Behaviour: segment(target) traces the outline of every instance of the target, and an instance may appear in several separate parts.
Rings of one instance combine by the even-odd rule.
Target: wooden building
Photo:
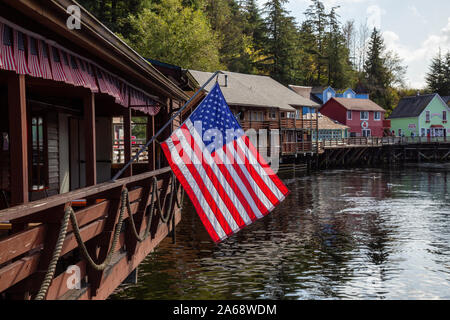
[[[402,98],[397,106],[393,111],[389,119],[391,122],[391,129],[394,134],[400,137],[404,136],[409,137],[446,137],[450,135],[450,126],[449,122],[450,112],[450,108],[444,99],[437,94],[429,94]]]
[[[317,128],[317,120],[310,117],[303,117],[304,109],[316,111],[319,105],[308,99],[303,98],[288,88],[267,76],[251,75],[226,71],[217,78],[228,104],[245,131],[253,129],[255,134],[267,129],[268,134],[273,130],[279,130],[279,143],[275,142],[281,146],[281,155],[291,155],[299,153],[316,152],[312,139],[312,134]],[[201,86],[211,77],[212,73],[191,70],[187,73]],[[269,155],[271,151],[261,150],[265,148],[270,149],[270,138],[267,143],[258,141],[260,153]],[[206,91],[210,90],[214,83],[206,87]],[[263,140],[266,136],[260,136]]]
[[[385,128],[385,115],[386,111],[380,106],[368,99],[335,98],[332,98],[320,108],[320,112],[326,116],[343,124],[350,127],[350,137],[383,137],[389,128]]]
[[[167,197],[175,192],[176,183],[157,143],[148,148],[148,162],[134,164],[116,181],[110,180],[121,167],[112,167],[113,134],[112,119],[117,116],[123,119],[125,163],[131,159],[131,117],[136,116],[147,118],[146,134],[149,139],[190,96],[128,46],[85,10],[81,8],[80,29],[69,29],[67,7],[78,3],[70,0],[5,0],[0,2],[0,97],[1,120],[0,221],[1,225],[0,242],[0,298],[34,298],[51,266],[50,262],[55,253],[58,233],[63,229],[61,221],[70,207],[74,209],[81,237],[93,261],[101,263],[110,251],[114,253],[109,268],[99,271],[80,256],[80,242],[76,240],[75,226],[69,226],[51,284],[45,294],[46,299],[105,299],[180,221],[180,210],[174,210],[176,197]],[[73,290],[66,287],[65,265],[75,265],[81,269],[82,285],[81,290]],[[143,240],[133,236],[130,226],[134,220],[138,234],[151,224],[150,235]],[[156,200],[164,207],[159,214],[146,209],[155,207]],[[113,232],[119,229],[121,217],[125,226],[113,241]],[[131,202],[131,213],[123,205],[127,199]],[[170,134],[171,127],[159,139]],[[175,128],[181,119],[171,125]]]

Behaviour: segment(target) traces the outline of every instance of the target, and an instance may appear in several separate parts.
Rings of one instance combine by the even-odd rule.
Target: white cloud
[[[417,8],[417,7],[413,5],[409,5],[408,7],[408,11],[412,13],[413,17],[414,17],[420,20],[421,22],[425,24],[429,22],[428,21]]]
[[[394,31],[385,31],[383,34],[387,50],[392,50],[398,53],[408,67],[407,75],[409,84],[412,87],[423,88],[425,85],[425,77],[431,60],[438,52],[440,48],[443,53],[450,51],[450,18],[448,18],[447,25],[437,34],[431,34],[421,43],[419,47],[414,47],[402,43],[400,38]]]
[[[367,23],[369,28],[371,29],[375,28],[379,29],[381,28],[381,24],[382,16],[387,12],[379,6],[377,5],[372,5],[367,8],[366,12],[368,17],[367,18]]]

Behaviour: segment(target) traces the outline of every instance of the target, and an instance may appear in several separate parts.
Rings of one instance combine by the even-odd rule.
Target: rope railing
[[[179,209],[181,209],[184,197],[184,193],[182,190],[181,201],[177,198],[180,188],[175,186],[177,181],[175,176],[172,172],[171,181],[171,186],[169,206],[167,210],[166,209],[167,192],[164,198],[164,208],[161,207],[160,196],[158,189],[158,180],[153,176],[151,192],[151,201],[147,226],[144,231],[143,236],[139,234],[134,220],[130,202],[128,189],[124,188],[121,194],[121,201],[119,217],[114,233],[112,244],[105,259],[102,263],[97,264],[91,256],[81,236],[81,232],[76,218],[76,214],[72,206],[68,206],[65,210],[55,248],[43,281],[37,294],[34,300],[44,300],[47,294],[55,274],[57,264],[60,258],[65,239],[66,239],[69,222],[71,223],[77,243],[83,257],[94,270],[99,271],[104,271],[111,263],[112,258],[115,253],[115,249],[117,245],[124,221],[125,211],[127,212],[130,220],[131,230],[134,236],[138,242],[143,242],[148,239],[153,218],[155,209],[155,203],[157,204],[156,209],[163,223],[167,223],[172,220],[173,222],[172,226],[175,239],[175,203]],[[175,200],[173,194],[176,193]]]

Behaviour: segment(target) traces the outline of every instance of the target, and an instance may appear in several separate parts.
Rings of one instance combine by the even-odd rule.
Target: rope
[[[114,233],[111,247],[103,263],[97,265],[90,255],[81,237],[81,232],[76,217],[75,212],[71,206],[67,207],[61,222],[61,226],[53,255],[41,286],[35,300],[44,300],[49,288],[54,277],[56,266],[61,254],[62,249],[67,233],[68,225],[70,220],[77,243],[83,256],[92,268],[98,271],[104,271],[110,265],[120,234],[124,220],[124,214],[126,209],[129,216],[133,233],[138,242],[142,242],[146,240],[150,234],[150,230],[155,208],[155,201],[157,204],[157,210],[163,223],[167,223],[171,219],[173,219],[173,228],[174,226],[175,207],[173,205],[173,194],[176,190],[176,194],[175,202],[180,209],[184,199],[184,191],[182,195],[181,203],[178,198],[179,184],[175,189],[176,179],[172,173],[171,186],[171,191],[168,214],[165,216],[162,211],[158,190],[158,181],[156,177],[153,178],[153,182],[151,200],[151,204],[149,212],[149,220],[143,236],[138,234],[132,213],[131,206],[129,199],[129,192],[126,188],[122,191],[121,198],[121,202],[119,220]],[[163,201],[167,201],[167,193]],[[175,234],[175,229],[172,230]]]
[[[149,212],[149,220],[147,225],[143,236],[141,237],[138,233],[135,223],[134,219],[131,213],[131,205],[129,199],[127,199],[127,210],[130,217],[132,231],[137,241],[142,242],[146,240],[150,234],[150,230],[153,218],[155,199],[155,193],[156,195],[156,201],[158,204],[157,209],[161,216],[161,209],[157,187],[158,182],[156,177],[154,177],[153,180],[153,185],[151,195],[151,206]]]
[[[48,290],[53,279],[56,268],[57,263],[61,254],[62,248],[67,232],[68,225],[70,216],[70,212],[74,210],[70,207],[66,208],[64,216],[62,220],[59,235],[56,244],[55,250],[50,263],[43,282],[37,295],[35,300],[43,300],[47,294]]]
[[[174,213],[173,198],[173,197],[175,190],[175,185],[176,183],[174,174],[172,174],[171,181],[171,190],[170,195],[169,206],[168,210],[166,210],[166,215],[162,214],[162,212],[160,212],[160,217],[163,223],[168,223]],[[167,202],[166,203],[167,197],[167,193],[164,199],[164,209],[166,209]]]

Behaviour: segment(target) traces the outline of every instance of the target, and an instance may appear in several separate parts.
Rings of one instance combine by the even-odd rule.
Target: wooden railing
[[[375,147],[387,145],[401,145],[416,144],[439,143],[450,143],[450,138],[442,137],[385,137],[381,138],[373,137],[355,137],[357,138],[335,139],[325,140],[321,141],[321,148],[337,148],[357,146],[371,146]]]
[[[273,129],[317,129],[317,124],[316,120],[312,119],[283,119],[279,121],[278,120],[268,121],[240,121],[241,126],[245,131],[251,129],[257,130],[264,129],[270,130]]]
[[[316,143],[310,142],[286,142],[282,143],[282,154],[285,155],[300,153],[305,152],[315,152],[317,147]]]
[[[157,188],[164,210],[169,210],[169,196],[173,180],[170,168],[163,169],[127,178],[90,187],[0,211],[0,221],[10,223],[12,227],[8,235],[0,236],[0,292],[11,298],[20,298],[32,298],[39,288],[47,271],[61,225],[61,221],[67,207],[72,206],[75,210],[76,219],[79,225],[81,238],[93,257],[101,263],[110,249],[113,233],[118,222],[122,193],[124,188],[128,188],[132,215],[137,227],[138,232],[143,232],[150,218],[147,209],[151,204],[151,192],[155,177],[158,179]],[[160,217],[152,213],[151,236],[141,244],[131,234],[129,223],[130,215],[125,211],[124,226],[115,250],[114,264],[106,271],[95,271],[78,253],[78,244],[71,224],[63,244],[56,274],[48,291],[46,299],[56,299],[69,296],[71,289],[66,285],[69,275],[64,268],[71,265],[79,268],[81,280],[87,278],[87,283],[77,299],[105,299],[154,248],[172,229],[181,218],[179,212],[172,216],[172,221],[163,224]]]

